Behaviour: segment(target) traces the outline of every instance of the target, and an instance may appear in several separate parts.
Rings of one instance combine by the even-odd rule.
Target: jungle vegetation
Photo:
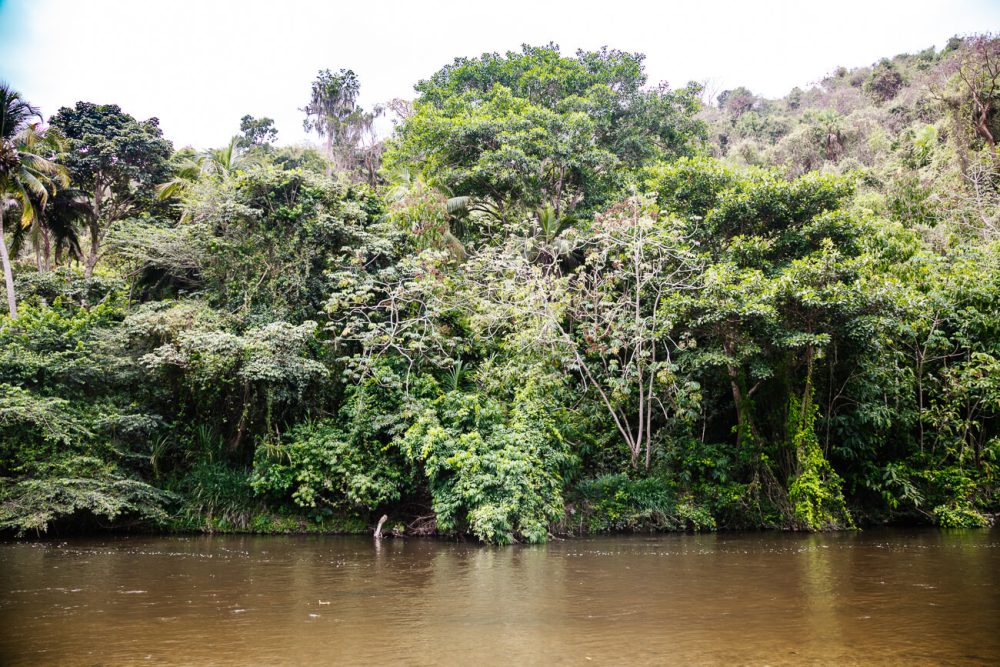
[[[357,105],[361,82],[352,70],[322,70],[302,99],[305,123],[321,147],[279,147],[273,120],[244,115],[234,137],[215,150],[174,149],[154,119],[138,120],[116,105],[80,102],[47,118],[7,84],[0,86],[0,221],[6,311],[0,319],[0,529],[21,534],[86,527],[259,532],[368,530],[384,513],[394,534],[465,535],[498,544],[601,531],[763,528],[821,530],[900,522],[972,527],[988,525],[1000,506],[1000,39],[980,34],[857,69],[840,68],[809,89],[773,101],[744,88],[722,91],[647,82],[642,55],[610,49],[566,55],[553,45],[455,60],[416,85],[415,96],[366,110]],[[381,116],[394,119],[391,137],[375,131]]]

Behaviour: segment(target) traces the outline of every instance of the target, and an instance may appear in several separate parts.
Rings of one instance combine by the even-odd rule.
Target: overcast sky
[[[353,68],[362,81],[361,103],[366,106],[396,97],[412,98],[412,85],[458,57],[519,48],[521,43],[558,43],[566,54],[604,46],[645,53],[650,83],[665,80],[678,87],[690,80],[710,80],[719,88],[745,85],[769,98],[783,95],[794,86],[806,86],[839,66],[866,66],[881,57],[943,45],[951,35],[1000,30],[1000,0],[982,0],[692,1],[493,0],[489,2],[420,0],[355,2],[287,0],[0,0],[0,75],[48,115],[79,100],[117,104],[138,118],[159,117],[165,135],[179,147],[188,144],[201,148],[224,144],[236,131],[243,114],[275,118],[280,144],[305,142],[301,112],[318,69]]]

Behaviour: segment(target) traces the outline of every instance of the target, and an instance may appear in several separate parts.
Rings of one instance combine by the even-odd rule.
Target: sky
[[[297,144],[310,140],[301,125],[311,82],[319,69],[352,68],[362,80],[360,103],[367,107],[396,97],[413,98],[413,85],[458,57],[520,49],[521,44],[557,43],[565,54],[603,46],[644,53],[650,83],[665,81],[678,88],[690,80],[706,82],[716,91],[741,85],[768,97],[784,96],[793,86],[805,87],[838,67],[868,66],[882,57],[943,45],[951,35],[1000,31],[1000,0],[800,0],[596,1],[512,0],[374,0],[367,2],[276,0],[0,0],[0,76],[48,115],[79,100],[116,104],[139,119],[155,116],[174,145],[206,148],[226,144],[244,114],[274,118],[281,144]]]

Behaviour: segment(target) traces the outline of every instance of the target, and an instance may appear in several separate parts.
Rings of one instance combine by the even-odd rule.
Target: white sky
[[[867,66],[881,57],[943,45],[951,35],[1000,30],[1000,1],[996,0],[687,1],[493,0],[486,2],[442,0],[376,0],[368,2],[281,0],[0,0],[0,75],[48,115],[79,100],[117,104],[137,118],[158,117],[165,134],[178,147],[189,144],[199,148],[222,145],[237,131],[242,114],[274,117],[281,144],[306,141],[301,112],[318,69],[353,68],[361,78],[364,106],[396,97],[413,98],[412,85],[457,57],[519,49],[520,43],[558,43],[565,54],[604,46],[645,53],[650,84],[665,79],[677,88],[690,80],[711,80],[719,89],[741,85],[773,98],[817,80],[837,66]]]

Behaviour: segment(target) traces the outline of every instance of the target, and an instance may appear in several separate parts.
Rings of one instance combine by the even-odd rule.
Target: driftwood
[[[415,536],[428,536],[433,535],[437,532],[436,518],[435,514],[418,517],[407,526],[407,534]]]
[[[379,541],[382,537],[382,528],[388,517],[387,515],[383,515],[380,519],[374,531],[374,538]]]

